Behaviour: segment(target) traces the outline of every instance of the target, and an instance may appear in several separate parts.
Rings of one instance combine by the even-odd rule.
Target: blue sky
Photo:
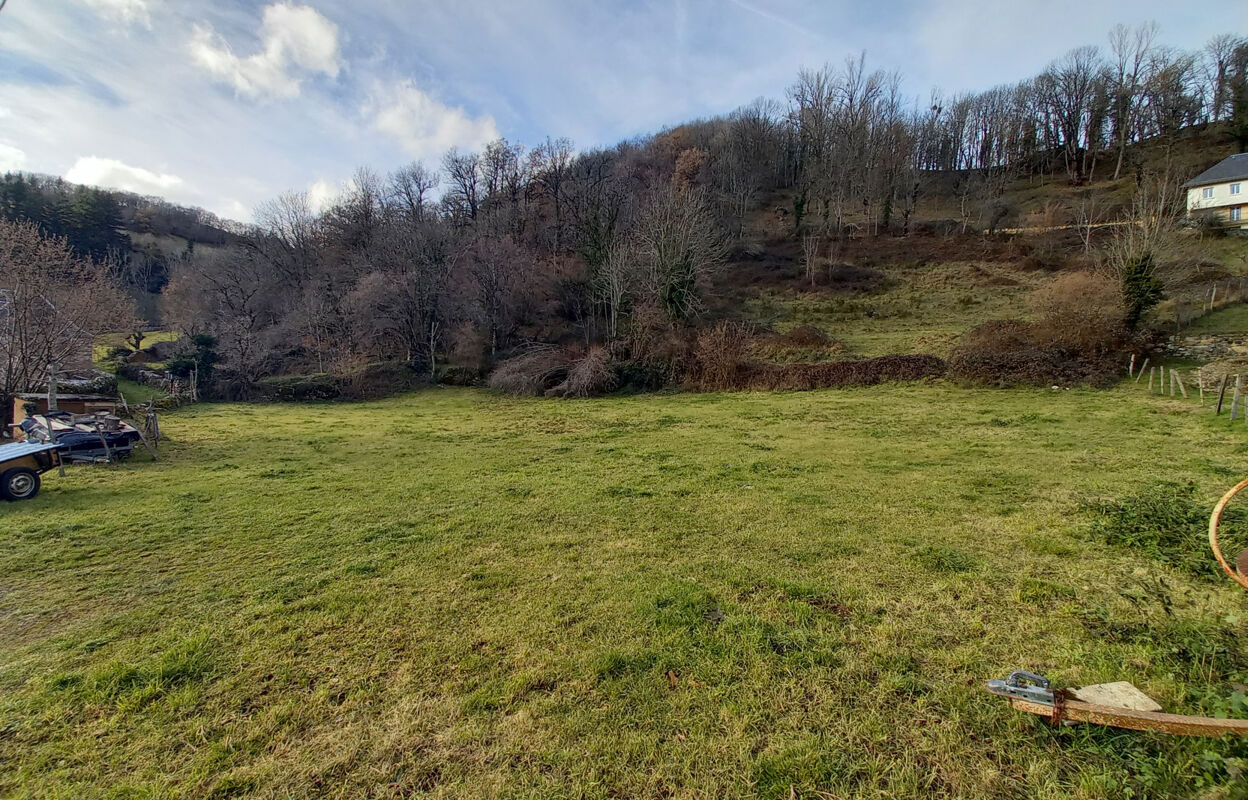
[[[245,221],[256,204],[286,191],[306,191],[325,199],[360,165],[384,172],[414,159],[436,164],[447,147],[475,148],[500,135],[531,146],[550,136],[568,136],[581,148],[604,145],[692,118],[725,113],[762,95],[781,99],[800,67],[835,63],[865,49],[870,66],[903,72],[907,93],[926,98],[934,86],[948,93],[1025,79],[1072,46],[1103,43],[1110,26],[1156,20],[1165,45],[1195,49],[1216,33],[1248,30],[1248,9],[1202,13],[1174,0],[1052,0],[1042,3],[1001,0],[896,0],[886,3],[827,0],[437,0],[10,0],[0,15],[0,166],[63,175],[73,180],[161,195]]]

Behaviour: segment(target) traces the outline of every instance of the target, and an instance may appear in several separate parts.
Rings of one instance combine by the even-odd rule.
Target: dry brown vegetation
[[[873,386],[878,384],[941,377],[946,372],[946,362],[935,356],[926,354],[885,355],[874,358],[823,363],[777,364],[756,361],[746,366],[739,385],[731,388],[759,390],[808,390],[857,386]]]
[[[615,389],[618,384],[618,379],[612,368],[609,356],[603,347],[592,347],[581,357],[570,364],[567,368],[567,374],[563,381],[545,392],[546,396],[576,397],[583,398],[603,395]]]
[[[804,390],[850,386],[868,386],[890,381],[907,381],[943,375],[946,367],[941,359],[928,355],[898,355],[867,359],[847,359],[818,363],[781,363],[765,360],[759,356],[775,350],[777,344],[805,348],[825,347],[833,350],[837,344],[822,331],[812,326],[803,326],[783,335],[757,336],[747,325],[731,322],[722,322],[698,335],[694,369],[685,381],[689,387],[704,391],[752,390]]]
[[[845,356],[847,349],[843,341],[831,337],[824,329],[808,324],[800,324],[782,333],[758,336],[752,344],[752,352],[762,360],[786,363],[805,361],[812,362],[819,362]]]
[[[566,375],[574,356],[564,349],[547,346],[533,346],[525,352],[501,362],[489,376],[487,384],[490,388],[514,395],[540,395],[560,382]]]
[[[581,348],[534,345],[520,354],[501,362],[488,378],[487,384],[490,388],[517,396],[584,397],[600,396],[614,390],[619,384],[608,352],[602,347]]]
[[[1116,283],[1107,277],[1087,272],[1075,272],[1061,275],[1032,294],[1030,301],[1035,318],[1031,328],[1035,338],[1077,353],[1102,353],[1118,349],[1127,337],[1120,289]]]
[[[1086,272],[1064,273],[1034,292],[1030,298],[1034,321],[996,320],[979,325],[962,337],[950,362],[950,374],[961,382],[999,386],[1028,385],[1110,385],[1121,374],[1121,359],[1117,356],[1132,340],[1125,325],[1123,300],[1118,284],[1104,276]]]

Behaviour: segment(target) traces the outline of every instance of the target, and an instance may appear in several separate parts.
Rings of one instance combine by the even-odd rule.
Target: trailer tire
[[[5,471],[0,477],[0,495],[6,500],[15,501],[31,499],[39,493],[41,483],[39,475],[34,471],[25,467],[17,467]]]

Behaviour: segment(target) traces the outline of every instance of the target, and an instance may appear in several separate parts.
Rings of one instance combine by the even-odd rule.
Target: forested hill
[[[898,74],[868,67],[864,56],[799,72],[783,99],[761,99],[724,116],[699,120],[605,148],[581,149],[567,139],[548,139],[532,148],[499,138],[473,153],[451,148],[437,167],[417,162],[380,175],[365,166],[324,209],[304,193],[285,194],[257,207],[255,227],[245,229],[156,199],[74,186],[53,178],[15,174],[0,181],[0,214],[33,220],[83,253],[116,264],[150,322],[215,342],[220,396],[248,396],[261,379],[309,374],[351,376],[376,363],[475,380],[531,352],[564,354],[554,368],[540,363],[516,385],[551,392],[548,376],[571,373],[608,376],[593,385],[653,386],[698,380],[724,351],[707,332],[741,322],[780,332],[798,322],[833,320],[820,336],[845,337],[860,314],[878,338],[884,320],[940,311],[939,329],[889,342],[859,342],[857,354],[947,354],[954,338],[992,314],[1026,315],[1018,297],[1042,283],[1021,273],[1027,269],[1096,273],[1106,324],[1077,345],[1100,359],[1155,322],[1158,329],[1178,316],[1145,313],[1204,291],[1242,273],[1238,259],[1200,252],[1181,233],[1184,181],[1248,144],[1248,39],[1227,33],[1193,53],[1160,45],[1155,25],[1111,30],[1107,50],[1091,45],[1062,54],[1031,79],[921,102],[906,92]],[[1012,336],[1040,354],[1072,325],[1057,320],[1040,339]],[[1088,275],[1076,274],[1062,288],[1068,296],[1089,295]],[[1007,303],[987,304],[970,290],[1009,288]],[[908,264],[947,266],[945,277],[908,270]],[[1216,220],[1202,219],[1212,239]]]
[[[161,198],[73,184],[55,176],[16,172],[0,176],[0,218],[34,221],[45,233],[64,238],[79,255],[113,265],[129,286],[142,293],[157,293],[167,284],[173,263],[193,252],[196,245],[224,246],[232,242],[243,229],[238,223],[222,220],[204,210],[176,205]]]

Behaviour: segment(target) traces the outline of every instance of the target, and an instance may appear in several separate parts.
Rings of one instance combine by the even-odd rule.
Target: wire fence
[[[1228,410],[1231,423],[1242,417],[1248,427],[1248,396],[1245,392],[1244,375],[1230,372],[1214,373],[1199,369],[1186,371],[1164,365],[1150,365],[1150,359],[1146,357],[1137,365],[1137,354],[1130,355],[1128,377],[1150,394],[1197,402],[1203,408],[1211,408],[1216,417]]]

